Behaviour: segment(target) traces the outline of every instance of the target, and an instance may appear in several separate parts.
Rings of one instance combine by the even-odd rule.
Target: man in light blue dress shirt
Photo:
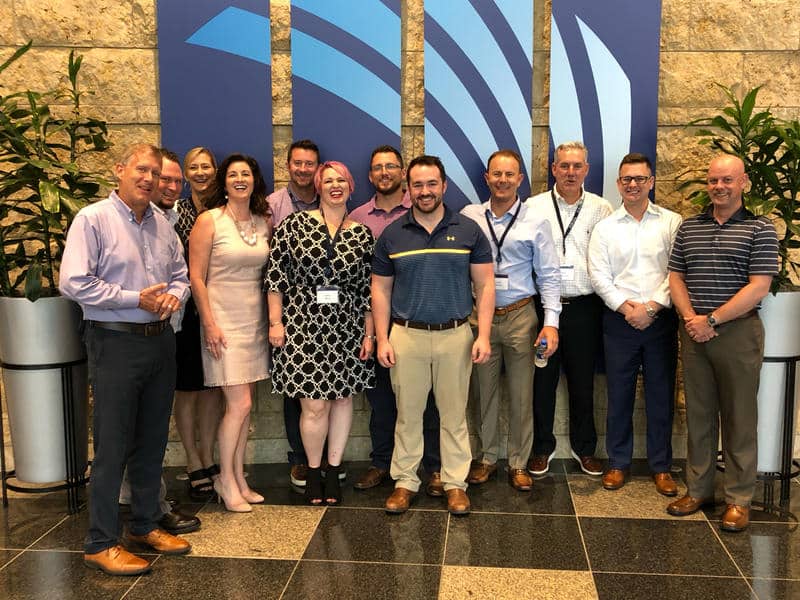
[[[517,191],[523,179],[520,156],[512,150],[499,150],[489,157],[485,178],[490,191],[490,199],[486,203],[467,205],[461,212],[479,225],[490,241],[493,252],[496,301],[490,340],[492,352],[489,361],[475,366],[480,396],[479,452],[474,455],[467,482],[471,484],[483,484],[496,470],[499,451],[498,421],[501,366],[505,364],[509,402],[508,479],[511,486],[520,491],[530,491],[533,482],[525,467],[533,442],[532,391],[535,349],[543,339],[547,341],[545,356],[549,357],[558,348],[558,325],[561,308],[560,295],[560,265],[549,222],[529,209],[527,203],[520,200]],[[532,299],[538,293],[544,307],[544,322],[541,330]]]
[[[127,466],[132,489],[129,540],[165,554],[182,554],[190,551],[189,543],[158,528],[161,466],[166,445],[175,380],[175,340],[168,318],[180,308],[188,294],[187,269],[177,236],[167,219],[153,210],[151,202],[158,189],[162,158],[159,149],[149,144],[136,144],[126,149],[113,169],[119,185],[106,199],[81,209],[70,227],[62,261],[59,288],[62,294],[81,305],[85,322],[85,337],[94,402],[93,421],[94,458],[91,472],[89,530],[85,543],[84,564],[112,575],[132,575],[147,572],[151,564],[125,550],[120,543],[118,499],[123,470]]]

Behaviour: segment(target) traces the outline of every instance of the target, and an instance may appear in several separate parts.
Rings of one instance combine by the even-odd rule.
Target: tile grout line
[[[708,520],[708,516],[704,513],[706,521],[714,536],[722,547],[724,551],[734,565],[750,591],[757,599],[759,596],[755,591],[732,554],[729,550],[727,546],[723,541],[716,526],[715,526]]]
[[[120,600],[124,600],[141,580],[144,574],[139,574],[135,579],[128,589],[124,592],[122,596],[120,596]],[[150,564],[151,568],[159,561],[162,555],[158,554],[154,560]]]
[[[25,550],[32,549],[32,546],[39,542],[67,520],[70,518],[70,515],[65,515],[61,519],[25,548]]]
[[[307,550],[311,540],[318,531],[319,526],[322,520],[328,511],[328,507],[324,506],[316,523],[312,534],[309,536],[303,549],[300,553],[292,570],[284,585],[278,600],[281,600],[284,598],[290,583],[299,567],[304,555]]]
[[[446,524],[444,541],[442,551],[441,561],[439,565],[440,569],[439,574],[439,578],[437,584],[437,599],[441,597],[442,590],[441,589],[442,580],[445,564],[445,559],[447,551],[447,547],[449,536],[449,532],[452,516],[448,510]]]

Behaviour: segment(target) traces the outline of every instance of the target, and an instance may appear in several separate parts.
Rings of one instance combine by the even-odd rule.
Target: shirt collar
[[[137,222],[135,212],[118,196],[117,190],[113,190],[109,196],[113,200],[118,211],[124,215],[132,222]],[[146,209],[142,221],[143,222],[153,217],[153,205],[151,202]]]
[[[453,212],[445,203],[444,207],[445,211],[441,221],[439,223],[434,229],[434,232],[443,226],[454,224],[458,224],[458,213]],[[416,220],[413,215],[413,210],[408,210],[401,218],[403,227],[406,227],[410,226],[424,229]]]
[[[585,196],[585,188],[583,185],[581,188],[581,194],[577,202],[569,205],[566,201],[559,193],[555,184],[552,191],[559,203],[569,207],[575,207],[579,203],[584,200]]]
[[[662,215],[662,208],[652,202],[653,201],[648,200],[648,205],[645,211],[645,214],[649,214],[658,217]],[[627,217],[634,219],[626,209],[623,202],[616,210],[614,214],[617,219],[621,221]]]
[[[408,211],[412,206],[409,193],[407,190],[403,196],[400,204],[392,209],[389,213],[401,210]],[[368,214],[374,214],[377,212],[388,212],[377,207],[376,200],[377,195],[375,194],[368,202]]]
[[[743,221],[756,218],[752,212],[745,208],[744,204],[725,222],[732,221]],[[705,220],[710,220],[714,221],[713,212],[713,204],[710,204],[704,212],[700,213],[700,217]]]
[[[488,200],[482,204],[482,208],[483,207],[487,216],[494,221],[498,221],[499,222],[511,218],[519,206],[521,201],[518,195],[515,201],[509,209],[500,217],[495,216],[491,209],[491,200]]]

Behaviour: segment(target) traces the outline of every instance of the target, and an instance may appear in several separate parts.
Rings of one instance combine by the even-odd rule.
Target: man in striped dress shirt
[[[680,331],[688,428],[687,495],[667,506],[668,513],[677,516],[686,516],[713,502],[719,423],[722,427],[725,501],[727,506],[720,528],[727,531],[741,531],[749,525],[749,509],[756,483],[757,447],[757,393],[764,346],[764,329],[757,313],[761,299],[768,293],[773,276],[778,272],[778,248],[776,231],[767,217],[756,217],[744,208],[742,198],[748,179],[741,158],[729,155],[714,157],[708,168],[707,187],[711,202],[709,211],[686,220],[678,231],[669,263],[671,298],[684,323]]]

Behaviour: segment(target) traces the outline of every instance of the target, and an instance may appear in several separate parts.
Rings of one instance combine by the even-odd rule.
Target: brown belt
[[[408,328],[432,331],[439,331],[453,329],[462,325],[468,321],[468,317],[461,319],[452,319],[446,322],[433,324],[429,323],[405,320],[398,318],[392,318],[393,323]]]
[[[531,303],[533,297],[527,297],[503,307],[495,308],[494,313],[497,317],[498,316],[504,315],[510,312],[525,306]]]
[[[112,322],[94,321],[90,320],[86,322],[92,327],[121,332],[137,334],[147,336],[155,336],[161,334],[170,324],[169,320],[146,323],[118,322]]]

